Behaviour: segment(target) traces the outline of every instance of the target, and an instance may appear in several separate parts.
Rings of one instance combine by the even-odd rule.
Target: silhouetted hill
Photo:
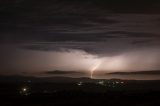
[[[0,83],[12,82],[15,83],[28,82],[43,83],[47,82],[47,83],[51,82],[52,83],[69,83],[82,82],[93,83],[91,82],[104,81],[102,80],[107,81],[120,81],[133,82],[140,81],[149,82],[152,80],[130,80],[114,79],[115,78],[111,79],[93,79],[86,77],[75,78],[69,77],[63,77],[59,76],[53,77],[41,77],[25,76],[16,75],[12,76],[2,76],[1,74],[0,79]],[[129,72],[125,73],[118,72],[116,73],[109,73],[112,74],[122,74],[126,75],[131,74],[133,73],[127,73]],[[156,81],[160,81],[160,80],[153,80]],[[137,74],[135,71],[134,74]]]
[[[16,76],[0,76],[0,82],[24,82],[28,81],[39,82],[58,82],[56,83],[63,82],[76,82],[80,81],[87,82],[93,82],[94,80],[95,79],[91,79],[86,77],[77,78],[65,77],[36,77],[24,76],[20,76],[16,75],[18,76],[14,75]]]

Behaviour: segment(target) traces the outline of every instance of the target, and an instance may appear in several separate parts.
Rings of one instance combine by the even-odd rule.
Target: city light
[[[20,93],[21,95],[25,95],[26,96],[30,94],[30,88],[27,86],[25,86],[20,89]]]
[[[82,86],[83,84],[83,82],[78,82],[77,84],[78,86]]]

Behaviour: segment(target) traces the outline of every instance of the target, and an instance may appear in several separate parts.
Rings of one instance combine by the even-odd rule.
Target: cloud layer
[[[18,74],[29,73],[30,75],[34,75],[38,73],[44,72],[44,70],[62,70],[66,72],[48,72],[51,74],[57,74],[72,73],[72,71],[76,71],[80,72],[84,71],[90,74],[90,70],[94,68],[97,64],[101,63],[95,71],[113,72],[125,71],[124,72],[141,71],[160,70],[160,57],[159,59],[160,51],[160,33],[159,29],[160,23],[160,1],[144,0],[136,0],[132,1],[124,0],[119,1],[111,0],[60,0],[48,0],[44,1],[38,0],[8,0],[6,1],[0,1],[0,13],[2,14],[0,17],[0,52],[1,74]]]

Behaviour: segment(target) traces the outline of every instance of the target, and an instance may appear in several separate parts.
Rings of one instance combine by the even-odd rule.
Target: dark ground
[[[78,86],[79,82],[69,82],[65,83],[59,82],[60,83],[42,82],[44,83],[36,82],[17,82],[19,83],[12,82],[8,82],[0,83],[1,87],[0,88],[0,106],[54,106],[65,105],[69,106],[74,105],[74,106],[79,105],[86,105],[91,106],[96,105],[96,106],[100,105],[111,106],[159,106],[160,104],[160,81],[133,81],[111,80],[100,80],[104,82],[102,83],[97,83],[101,81],[99,80],[98,80],[94,82],[84,82],[79,85]],[[27,92],[21,92],[24,87],[28,88],[27,89]]]

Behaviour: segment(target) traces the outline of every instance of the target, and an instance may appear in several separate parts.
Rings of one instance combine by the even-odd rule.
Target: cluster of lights
[[[111,81],[106,81],[106,82],[102,80],[102,81],[97,82],[98,85],[104,86],[113,87],[113,88],[117,86],[118,85],[124,84],[124,82],[122,81],[113,81],[109,82]]]
[[[110,81],[100,80],[102,81],[98,81],[96,84],[103,86],[109,87],[113,87],[114,89],[117,85],[121,85],[125,83],[122,81]],[[31,94],[30,89],[28,86],[23,86],[22,88],[21,86],[19,93],[22,95],[26,96]],[[81,81],[77,83],[77,86],[82,86],[85,84]],[[44,90],[43,93],[51,93],[47,90]],[[57,92],[57,90],[53,91],[56,92]]]

